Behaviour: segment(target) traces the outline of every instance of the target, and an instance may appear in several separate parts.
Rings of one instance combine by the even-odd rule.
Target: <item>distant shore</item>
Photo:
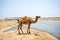
[[[20,19],[22,17],[13,17],[9,18],[0,18],[0,21],[8,21]],[[45,18],[40,18],[41,21],[41,19],[44,20],[60,20],[60,17],[43,17]],[[33,19],[34,19],[34,18],[33,17]]]
[[[60,17],[47,17],[45,18],[40,18],[43,20],[60,20]]]

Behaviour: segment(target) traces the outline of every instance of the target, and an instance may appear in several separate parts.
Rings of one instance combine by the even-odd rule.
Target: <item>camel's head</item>
[[[42,18],[40,16],[36,16],[36,18]]]

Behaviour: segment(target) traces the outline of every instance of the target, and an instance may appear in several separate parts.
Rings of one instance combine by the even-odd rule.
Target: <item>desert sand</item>
[[[6,21],[4,22],[0,22],[0,40],[57,40],[59,39],[54,36],[48,33],[43,31],[39,31],[37,30],[31,29],[31,34],[28,34],[27,35],[26,30],[28,30],[23,28],[24,33],[18,34],[18,30],[12,30],[7,32],[3,32],[3,31],[8,29],[12,27],[17,25],[17,23],[15,22],[10,21]]]
[[[12,27],[17,25],[17,22],[11,21],[1,21],[0,24],[0,30],[5,28]]]

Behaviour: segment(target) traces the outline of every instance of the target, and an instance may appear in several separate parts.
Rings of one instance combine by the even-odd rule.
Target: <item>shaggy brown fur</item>
[[[40,16],[36,16],[35,20],[33,20],[33,18],[25,16],[20,19],[16,21],[18,21],[18,32],[20,35],[20,30],[21,30],[23,34],[22,28],[22,24],[24,24],[28,25],[27,33],[30,33],[30,26],[32,23],[36,23],[38,19],[39,17],[40,19]]]

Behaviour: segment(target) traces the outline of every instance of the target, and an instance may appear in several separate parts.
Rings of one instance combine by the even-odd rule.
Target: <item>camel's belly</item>
[[[30,22],[28,21],[22,21],[22,24],[30,24]]]

